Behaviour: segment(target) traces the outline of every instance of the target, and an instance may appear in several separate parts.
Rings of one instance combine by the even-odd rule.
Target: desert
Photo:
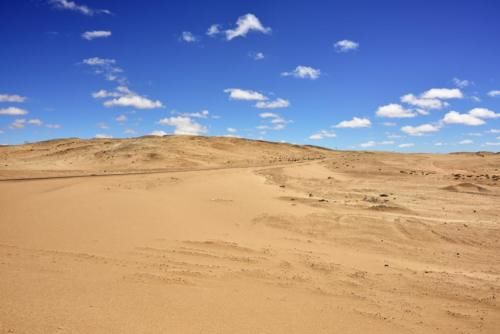
[[[500,155],[486,152],[445,154],[409,154],[367,151],[337,151],[320,147],[221,137],[187,136],[149,136],[138,138],[85,140],[74,138],[0,147],[0,333],[454,333],[497,333],[500,326],[500,307],[498,299],[500,288]]]

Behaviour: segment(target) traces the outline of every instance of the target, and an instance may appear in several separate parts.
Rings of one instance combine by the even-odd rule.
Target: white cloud
[[[471,110],[470,109],[469,113],[471,116],[483,119],[491,119],[498,118],[500,117],[500,113],[495,113],[494,111],[484,108],[475,108]]]
[[[98,75],[102,75],[109,81],[114,81],[118,82],[123,85],[126,81],[126,78],[120,73],[123,73],[123,70],[115,65],[117,60],[113,59],[96,57],[92,57],[82,60],[83,64],[90,66],[94,69],[94,73]]]
[[[193,43],[198,41],[198,38],[192,34],[192,33],[188,31],[183,31],[180,37],[180,39],[183,41],[189,43]]]
[[[461,141],[460,140],[459,144],[464,145],[473,144],[473,141],[469,139],[466,139]]]
[[[174,133],[180,135],[199,135],[203,134],[207,132],[207,128],[204,126],[192,120],[191,118],[182,116],[176,116],[178,117],[173,117],[161,119],[158,123],[162,125],[166,125],[175,127]]]
[[[486,146],[500,146],[500,142],[487,142],[483,144]]]
[[[397,124],[393,122],[383,122],[382,124],[385,126],[389,127],[396,126]]]
[[[199,112],[187,113],[181,113],[181,116],[187,117],[200,118],[207,119],[209,115],[209,111],[207,110],[203,110]]]
[[[455,88],[451,89],[445,88],[432,88],[421,95],[422,98],[427,99],[459,99],[463,98],[463,95],[459,88]]]
[[[226,30],[226,36],[227,40],[231,40],[237,37],[244,37],[251,31],[255,31],[260,32],[265,34],[269,34],[271,32],[271,28],[263,26],[258,18],[254,15],[249,13],[243,16],[239,17],[236,23],[237,26],[233,29]]]
[[[445,123],[450,124],[461,124],[471,126],[477,126],[485,124],[485,122],[481,119],[473,116],[469,114],[461,114],[455,111],[449,111],[444,117],[442,121]]]
[[[456,77],[452,80],[456,87],[457,86],[459,88],[464,88],[470,85],[472,83],[468,80],[462,80]]]
[[[286,124],[290,123],[290,121],[285,119],[279,115],[275,113],[267,112],[266,112],[258,114],[260,115],[258,116],[266,120],[267,120],[268,124],[266,125],[262,125],[257,127],[257,129],[262,130],[281,130],[285,128]]]
[[[410,110],[405,108],[399,104],[390,104],[379,107],[376,112],[376,115],[380,117],[395,118],[409,118],[414,117],[417,115],[412,111]]]
[[[39,119],[28,119],[30,120],[24,119],[16,119],[9,127],[12,129],[21,129],[25,127],[27,125],[32,125],[39,126],[43,125],[43,122]]]
[[[43,122],[39,119],[31,119],[27,121],[27,124],[38,126],[44,125],[43,124]]]
[[[155,130],[151,132],[150,135],[155,136],[164,136],[168,134],[168,133],[162,130]]]
[[[23,103],[27,99],[26,97],[14,94],[13,95],[7,94],[0,94],[0,102],[6,102],[19,103]]]
[[[227,132],[232,133],[236,133],[237,131],[237,129],[229,127],[229,128],[226,129]]]
[[[254,52],[250,53],[249,56],[253,58],[255,60],[261,60],[265,58],[264,54],[261,52],[252,53]]]
[[[112,135],[104,134],[96,134],[94,138],[99,139],[110,139],[114,137]]]
[[[500,133],[500,129],[489,129],[491,130],[487,130],[486,132],[496,134]]]
[[[396,143],[393,141],[385,141],[377,142],[372,140],[367,142],[366,142],[359,145],[361,147],[366,148],[373,147],[379,145],[393,145]]]
[[[409,104],[413,106],[414,106],[425,109],[440,109],[448,105],[447,103],[435,98],[419,98],[412,94],[407,94],[401,97],[401,102]]]
[[[480,137],[483,135],[480,133],[467,133],[468,136]]]
[[[354,117],[352,120],[348,121],[343,121],[339,123],[334,127],[339,128],[362,128],[369,127],[371,126],[371,122],[370,120],[366,118],[362,118]]]
[[[111,31],[88,31],[86,32],[85,32],[81,35],[83,39],[90,40],[92,40],[98,38],[107,38],[111,36],[112,35]]]
[[[320,69],[315,69],[311,67],[307,66],[299,65],[293,71],[289,72],[282,72],[281,75],[284,76],[292,76],[297,78],[308,79],[314,80],[320,77],[321,73]]]
[[[439,131],[440,127],[435,125],[429,124],[421,124],[423,125],[415,126],[405,126],[401,128],[401,132],[402,131],[407,134],[413,136],[421,136],[425,134]]]
[[[359,48],[359,43],[349,40],[340,40],[335,43],[334,46],[338,53],[339,52],[347,52],[355,50]]]
[[[60,129],[61,127],[61,125],[57,124],[47,124],[46,127],[52,129]]]
[[[112,92],[104,90],[100,90],[96,92],[94,92],[92,93],[92,97],[95,98],[101,98],[114,97],[118,97],[122,95],[122,93],[118,92]]]
[[[98,66],[111,65],[116,63],[116,61],[115,59],[111,59],[96,57],[92,57],[83,60],[83,63],[92,66]]]
[[[122,115],[117,116],[115,119],[117,122],[122,123],[126,122],[128,118],[127,117],[127,116],[122,114]]]
[[[103,105],[107,107],[133,107],[139,109],[150,109],[163,108],[164,106],[161,101],[157,100],[152,100],[146,97],[138,95],[138,94],[132,91],[126,86],[118,86],[114,92],[110,92],[103,90],[101,90],[92,94],[93,98],[102,98],[115,97],[110,100],[104,101]]]
[[[445,145],[445,144],[441,142],[437,142],[433,144],[436,146],[441,146]]]
[[[366,148],[370,147],[374,147],[376,144],[376,142],[374,141],[370,141],[360,144],[360,147]]]
[[[281,98],[277,98],[276,100],[272,101],[259,101],[255,106],[260,109],[270,109],[285,108],[289,107],[290,103],[289,101]]]
[[[26,119],[16,119],[9,127],[12,129],[19,129],[24,128],[26,123]]]
[[[245,90],[237,88],[229,88],[224,90],[225,93],[229,93],[229,98],[232,100],[236,100],[257,101],[263,101],[267,100],[267,97],[260,93],[255,91],[249,90]]]
[[[26,110],[20,108],[14,107],[8,107],[6,108],[0,108],[0,115],[17,116],[24,115],[28,113]]]
[[[136,95],[129,95],[123,96],[110,100],[104,102],[103,105],[107,107],[117,107],[115,106],[124,107],[133,107],[139,109],[151,109],[162,108],[163,104],[158,100],[154,101],[142,96]]]
[[[207,31],[206,34],[207,35],[211,37],[212,37],[222,32],[221,31],[220,28],[222,27],[218,24],[214,24],[210,26]]]
[[[415,145],[412,143],[404,143],[397,146],[401,148],[407,148],[412,147]]]
[[[500,96],[500,90],[492,90],[488,92],[488,96],[493,97],[495,97]]]
[[[337,135],[333,132],[325,130],[322,130],[314,134],[312,134],[309,138],[309,139],[314,140],[321,140],[325,138],[335,138],[336,136]]]
[[[67,0],[49,0],[50,3],[56,8],[64,10],[68,10],[78,12],[85,15],[90,16],[92,16],[98,14],[112,14],[110,10],[104,9],[94,9],[89,7],[85,5],[80,5],[73,1]]]

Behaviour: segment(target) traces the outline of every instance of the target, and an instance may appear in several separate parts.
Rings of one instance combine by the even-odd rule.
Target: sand
[[[322,148],[228,138],[172,136],[116,140],[89,140],[69,139],[0,148],[0,333],[499,333],[500,327],[500,154],[482,153],[435,155],[329,151]]]

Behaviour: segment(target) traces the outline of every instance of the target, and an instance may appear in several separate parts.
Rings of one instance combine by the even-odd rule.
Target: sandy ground
[[[0,149],[0,333],[500,333],[500,154],[411,155],[364,152],[334,152],[316,148],[224,138],[169,137],[122,140],[61,140]]]

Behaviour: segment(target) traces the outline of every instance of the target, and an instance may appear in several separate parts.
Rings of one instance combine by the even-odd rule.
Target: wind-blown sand
[[[172,136],[116,140],[89,140],[69,139],[0,148],[0,333],[500,333],[500,154],[452,154],[444,155],[330,151],[319,148],[229,138]]]

